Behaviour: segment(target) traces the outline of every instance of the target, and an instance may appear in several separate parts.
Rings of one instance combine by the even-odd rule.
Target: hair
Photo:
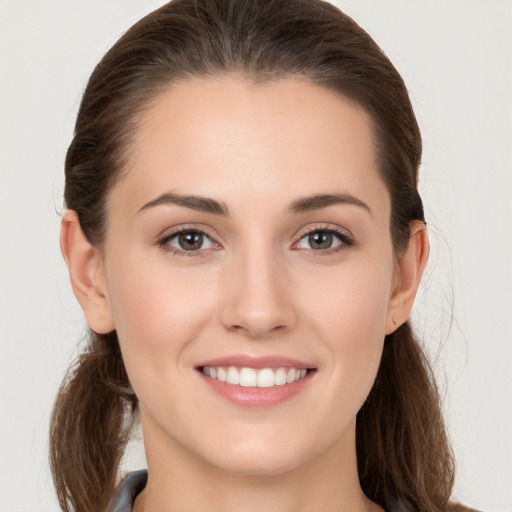
[[[289,77],[307,81],[332,90],[362,106],[371,119],[380,173],[391,196],[390,234],[396,254],[405,249],[410,236],[409,225],[412,220],[426,221],[417,187],[422,148],[421,136],[404,81],[384,53],[364,30],[333,5],[321,0],[174,0],[146,16],[129,29],[97,64],[84,91],[71,144],[65,160],[65,207],[76,211],[84,234],[93,246],[102,246],[105,232],[105,202],[108,193],[125,172],[129,149],[142,115],[155,98],[174,84],[194,78],[220,77],[233,74],[258,83]],[[382,360],[374,386],[357,416],[356,443],[359,478],[365,495],[385,508],[396,502],[409,511],[458,511],[450,501],[454,478],[454,461],[442,416],[440,397],[431,368],[408,322],[385,338]],[[50,427],[50,464],[62,511],[93,512],[105,510],[115,489],[119,466],[137,410],[137,397],[131,392],[115,331],[105,335],[90,332],[87,349],[67,373],[56,398]]]

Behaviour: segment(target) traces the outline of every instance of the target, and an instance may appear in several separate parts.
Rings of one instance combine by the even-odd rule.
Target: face
[[[195,80],[176,85],[156,99],[142,119],[129,155],[127,173],[108,195],[107,226],[103,258],[106,293],[113,324],[117,331],[127,371],[140,403],[148,461],[166,456],[187,457],[225,470],[251,474],[285,472],[353,446],[355,417],[371,388],[378,369],[385,335],[389,329],[393,292],[396,282],[393,250],[389,231],[390,197],[379,175],[368,117],[361,108],[319,86],[286,78],[259,86],[237,78]]]

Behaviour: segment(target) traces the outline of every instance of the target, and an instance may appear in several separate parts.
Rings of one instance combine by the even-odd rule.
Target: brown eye
[[[202,234],[197,232],[190,232],[188,233],[181,233],[178,237],[178,243],[181,249],[186,250],[196,250],[201,249],[203,242],[203,238],[204,238]]]
[[[194,230],[188,230],[172,234],[166,237],[160,244],[170,246],[174,249],[188,252],[201,250],[215,248],[216,244],[203,232]]]

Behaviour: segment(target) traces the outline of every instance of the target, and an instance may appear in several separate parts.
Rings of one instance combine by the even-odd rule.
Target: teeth
[[[241,368],[240,373],[239,381],[241,386],[248,387],[255,387],[257,384],[257,374],[255,370],[251,368]]]
[[[286,384],[286,372],[283,368],[279,368],[275,374],[275,385],[282,385]]]
[[[226,382],[230,384],[237,385],[241,384],[240,383],[240,375],[239,371],[235,368],[230,366],[227,372],[227,377]]]
[[[296,371],[295,368],[290,368],[286,376],[286,382],[289,383],[294,382],[295,378]]]
[[[222,382],[226,382],[227,378],[227,374],[225,369],[221,367],[217,369],[217,379]]]
[[[209,367],[205,366],[202,371],[207,376],[214,379],[234,385],[239,385],[243,387],[255,387],[266,388],[288,384],[304,378],[307,374],[307,370],[303,368],[302,369],[294,368],[279,368],[275,369],[269,368],[265,368],[258,370],[246,367],[241,368],[233,367]]]
[[[273,370],[269,368],[265,368],[267,369],[263,369],[258,372],[258,387],[273,387],[275,384],[275,379]]]

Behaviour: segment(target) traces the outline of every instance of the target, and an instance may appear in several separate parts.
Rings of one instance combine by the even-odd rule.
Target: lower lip
[[[200,375],[206,384],[217,394],[228,401],[240,407],[253,408],[265,408],[278,405],[288,400],[302,392],[309,383],[315,371],[308,371],[308,374],[303,378],[297,381],[287,384],[267,388],[249,387],[245,387],[238,385],[233,385],[226,382],[222,382],[216,379],[208,377],[201,373]]]

